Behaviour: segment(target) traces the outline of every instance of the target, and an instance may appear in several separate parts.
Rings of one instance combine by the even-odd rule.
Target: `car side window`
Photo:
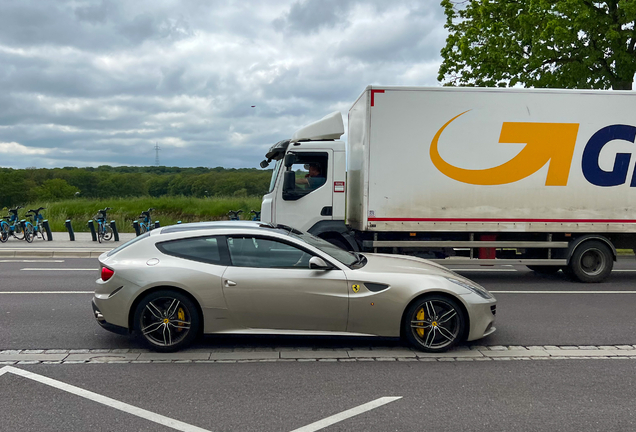
[[[237,236],[233,237],[228,237],[228,247],[232,265],[240,267],[269,268],[294,268],[309,269],[309,260],[313,255],[300,249],[288,244],[274,240],[249,236]]]
[[[225,265],[221,249],[222,237],[201,237],[182,239],[158,243],[157,248],[165,254],[190,260],[219,265]]]

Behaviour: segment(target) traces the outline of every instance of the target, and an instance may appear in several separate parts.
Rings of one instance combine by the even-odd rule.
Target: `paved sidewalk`
[[[482,346],[460,347],[445,353],[433,354],[417,351],[404,347],[374,347],[370,349],[359,348],[327,349],[304,349],[284,348],[260,349],[226,348],[206,350],[197,349],[171,353],[159,353],[141,349],[109,349],[41,350],[33,349],[0,351],[0,365],[29,364],[124,363],[226,363],[249,362],[283,362],[287,361],[308,362],[316,361],[325,362],[412,361],[449,361],[534,360],[593,359],[636,359],[636,345],[616,345],[612,346]]]
[[[120,241],[116,242],[112,240],[101,244],[92,240],[90,232],[83,232],[75,233],[75,241],[70,241],[68,232],[54,232],[52,235],[53,241],[44,241],[40,239],[35,239],[32,243],[28,243],[24,240],[20,241],[12,237],[5,243],[0,243],[0,258],[50,258],[54,257],[59,258],[94,258],[134,238],[135,233],[119,233]]]

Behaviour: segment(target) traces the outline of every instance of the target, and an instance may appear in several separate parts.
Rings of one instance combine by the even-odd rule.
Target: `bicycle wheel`
[[[32,224],[28,223],[27,223],[24,230],[24,238],[28,243],[32,243],[34,238],[34,229]]]
[[[103,242],[104,234],[104,229],[102,224],[98,224],[97,230],[97,234],[98,242],[101,243]]]
[[[41,235],[42,240],[47,241],[48,239],[48,234],[46,230],[41,225],[39,226],[38,227],[37,233],[40,237]]]
[[[16,226],[15,227],[13,231],[13,236],[19,240],[23,240],[25,236],[24,233],[24,231],[21,224],[18,222],[16,222],[14,226]]]
[[[110,225],[106,225],[106,223],[103,227],[103,240],[105,241],[109,241],[111,240],[113,236],[113,231]]]
[[[5,242],[7,241],[9,236],[8,225],[4,223],[3,222],[0,226],[0,242],[4,243]]]
[[[142,223],[141,225],[140,223],[140,234],[143,234],[147,232],[148,230],[147,226],[146,225]]]

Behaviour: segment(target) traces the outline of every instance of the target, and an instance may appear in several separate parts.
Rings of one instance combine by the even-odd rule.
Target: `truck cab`
[[[338,231],[347,232],[344,224],[346,168],[345,143],[338,139],[345,133],[341,113],[335,112],[297,131],[290,140],[280,141],[271,147],[260,167],[264,168],[275,161],[269,192],[263,198],[261,212],[261,221],[291,226],[316,235],[328,232],[333,234],[335,225]]]

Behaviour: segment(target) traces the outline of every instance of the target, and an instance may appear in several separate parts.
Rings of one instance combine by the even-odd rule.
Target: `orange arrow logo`
[[[499,143],[525,143],[523,150],[512,159],[504,164],[491,168],[478,170],[458,168],[444,161],[438,152],[438,141],[442,133],[449,124],[468,111],[466,111],[451,119],[439,129],[431,143],[430,152],[431,160],[438,170],[450,178],[465,183],[477,185],[498,185],[516,182],[533,174],[549,162],[548,172],[545,186],[563,186],[567,185],[579,124],[571,123],[538,123],[504,122],[502,126]]]

